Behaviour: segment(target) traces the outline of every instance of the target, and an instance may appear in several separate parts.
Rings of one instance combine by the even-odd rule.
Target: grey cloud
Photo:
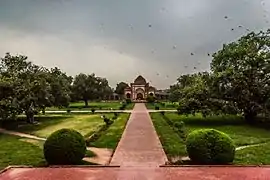
[[[270,1],[232,0],[149,0],[116,0],[112,1],[106,0],[76,0],[56,0],[52,1],[36,0],[1,0],[0,5],[0,31],[7,37],[0,37],[1,42],[6,42],[0,46],[0,54],[6,51],[25,52],[37,62],[48,66],[58,65],[69,73],[74,74],[81,71],[106,76],[113,86],[117,81],[131,81],[138,74],[144,75],[157,86],[162,88],[167,87],[181,74],[204,70],[208,70],[211,59],[207,54],[217,51],[223,44],[234,40],[247,33],[246,29],[255,30],[265,29],[270,26],[266,21],[270,21],[268,10],[270,6]],[[23,47],[16,45],[16,41],[20,42]]]

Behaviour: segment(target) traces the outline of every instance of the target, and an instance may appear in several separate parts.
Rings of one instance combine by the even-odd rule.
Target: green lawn
[[[100,128],[104,123],[102,117],[101,119],[101,114],[90,114],[76,115],[70,114],[72,115],[40,115],[36,117],[36,120],[40,123],[36,125],[29,124],[23,123],[17,130],[16,128],[17,131],[26,133],[46,138],[47,137],[53,132],[62,128],[71,128],[76,130],[86,137],[89,136]],[[107,113],[106,116],[111,117],[114,115],[111,113]]]
[[[121,101],[114,101],[110,102],[89,102],[88,106],[86,109],[84,102],[76,102],[70,103],[69,108],[60,108],[60,109],[56,107],[50,107],[45,109],[48,110],[52,110],[50,111],[59,110],[65,110],[69,109],[74,110],[91,110],[93,108],[97,110],[111,110],[111,109],[115,110],[119,110],[119,109],[121,106]],[[126,109],[132,109],[134,105],[134,103],[131,103],[127,105]]]
[[[270,132],[264,129],[247,125],[245,123],[241,117],[234,116],[218,117],[214,117],[204,118],[199,115],[193,116],[180,116],[175,113],[166,113],[165,115],[169,118],[171,122],[175,122],[181,120],[185,122],[187,133],[197,129],[212,128],[222,131],[226,133],[233,139],[237,147],[245,145],[262,143],[266,142],[270,142]],[[184,142],[179,137],[177,133],[173,131],[173,129],[165,120],[160,113],[152,113],[151,115],[158,134],[165,150],[165,151],[169,157],[180,156],[185,156],[187,155]],[[247,151],[250,149],[244,149],[237,152],[235,163],[239,164],[243,163],[249,160],[240,158],[241,151]],[[250,161],[256,165],[256,161]],[[261,148],[259,147],[255,147],[251,149]],[[268,164],[270,164],[270,157],[269,159]]]
[[[155,109],[155,106],[158,106],[160,110],[176,110],[178,106],[178,105],[177,103],[165,102],[161,102],[159,103],[146,103],[147,110],[148,109]]]
[[[21,132],[33,134],[40,137],[47,137],[53,132],[59,129],[64,128],[72,128],[78,131],[84,135],[84,136],[88,136],[98,130],[104,123],[102,119],[100,118],[101,114],[95,114],[91,115],[53,115],[37,116],[36,119],[40,122],[38,125],[26,124],[21,123],[18,129],[14,129]],[[0,151],[0,170],[4,168],[9,165],[22,165],[41,166],[45,166],[46,162],[43,155],[43,141],[39,141],[35,140],[2,134],[0,134],[0,142],[1,146]],[[94,142],[91,145],[98,147],[115,149],[120,139],[125,128],[126,123],[130,115],[126,113],[120,113],[118,117],[115,121],[106,131],[102,132],[101,136]],[[95,156],[94,152],[87,151],[85,157],[90,157]],[[114,113],[106,113],[106,117],[112,118]],[[88,162],[82,161],[82,165],[93,164]]]
[[[129,117],[129,114],[123,113],[121,114],[120,114],[113,124],[103,133],[102,134],[95,142],[91,143],[91,145],[96,147],[103,148],[107,148],[114,149],[116,148],[119,141],[125,128],[126,123]]]
[[[39,146],[29,142],[25,141],[25,139],[13,136],[8,135],[0,134],[0,142],[1,146],[0,151],[0,169],[2,169],[9,165],[25,165],[42,166],[46,165],[46,162],[44,158],[42,149]]]

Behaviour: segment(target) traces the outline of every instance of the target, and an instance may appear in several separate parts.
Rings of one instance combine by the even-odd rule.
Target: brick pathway
[[[248,180],[270,180],[270,168],[264,167],[235,167],[229,166],[231,167],[177,167],[155,168],[139,168],[141,167],[125,169],[113,167],[109,168],[78,167],[68,168],[12,168],[8,170],[4,173],[0,175],[0,180],[123,180],[181,180]]]
[[[137,103],[135,105],[125,130],[113,156],[110,165],[119,165],[122,167],[132,167],[136,166],[153,167],[157,167],[160,165],[164,165],[167,160],[167,158],[163,150],[160,142],[152,122],[149,114],[144,104],[142,103]]]

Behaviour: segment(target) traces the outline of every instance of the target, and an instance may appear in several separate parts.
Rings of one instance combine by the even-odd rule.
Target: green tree
[[[67,74],[63,72],[58,68],[56,67],[51,69],[48,75],[48,81],[50,85],[51,102],[51,106],[52,105],[56,107],[66,107],[68,106],[70,101],[71,87],[72,80],[73,80],[71,76],[65,75]]]
[[[269,31],[256,33],[252,32],[244,36],[237,41],[223,46],[222,49],[213,55],[213,60],[211,64],[211,69],[214,74],[213,84],[214,92],[219,95],[219,98],[225,101],[235,103],[240,112],[242,112],[248,123],[253,123],[257,114],[261,111],[268,109],[268,105],[270,94],[270,29]]]
[[[126,89],[128,86],[128,84],[124,82],[119,82],[121,83],[118,83],[116,87],[115,92],[116,93],[121,96],[125,95],[124,94],[125,87]]]
[[[67,76],[63,73],[57,68],[51,69],[51,71],[41,66],[38,66],[27,60],[27,57],[21,55],[13,56],[7,53],[5,57],[1,58],[0,67],[0,103],[1,119],[7,120],[8,119],[15,119],[18,114],[25,113],[27,117],[27,121],[31,123],[34,122],[34,116],[37,112],[46,107],[51,106],[63,106],[68,104],[69,100],[69,88],[71,82],[71,78]]]
[[[107,99],[105,98],[112,94],[112,90],[110,86],[109,85],[108,80],[106,78],[98,77],[96,79],[97,94],[96,95],[98,99]]]
[[[88,101],[91,100],[95,99],[97,95],[97,81],[95,75],[96,74],[87,75],[82,73],[80,74],[75,76],[74,81],[72,87],[73,94],[78,98],[76,99],[83,100],[85,103],[85,107],[88,107]]]

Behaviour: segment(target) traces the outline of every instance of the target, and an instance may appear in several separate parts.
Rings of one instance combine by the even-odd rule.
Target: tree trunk
[[[26,112],[27,122],[30,123],[34,123],[34,113],[30,112]]]
[[[247,123],[249,124],[253,124],[257,121],[255,119],[257,115],[257,113],[251,110],[247,110],[245,111],[244,112],[244,117]]]
[[[85,103],[85,107],[88,107],[88,100],[85,99],[84,101]]]

